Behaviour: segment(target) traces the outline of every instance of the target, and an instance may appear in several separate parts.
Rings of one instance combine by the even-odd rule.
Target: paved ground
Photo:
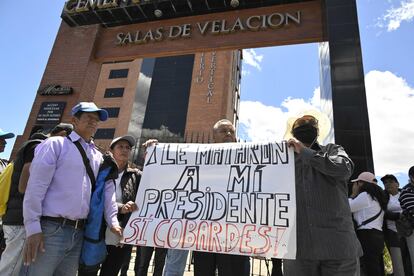
[[[272,263],[270,260],[251,258],[250,262],[251,266],[251,276],[270,276]],[[131,257],[131,261],[129,267],[128,276],[135,276],[134,270],[135,260],[135,249],[133,249],[133,252]],[[185,270],[184,276],[193,276],[193,266],[190,262],[190,254],[189,256]],[[153,260],[151,260],[151,266],[150,266],[148,275],[152,275],[153,268],[152,264]]]

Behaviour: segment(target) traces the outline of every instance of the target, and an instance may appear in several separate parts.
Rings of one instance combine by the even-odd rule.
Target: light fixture
[[[154,15],[158,18],[162,17],[163,13],[160,9],[155,9],[154,11]]]
[[[231,7],[235,8],[239,6],[240,2],[239,4],[239,0],[231,0],[230,3]]]

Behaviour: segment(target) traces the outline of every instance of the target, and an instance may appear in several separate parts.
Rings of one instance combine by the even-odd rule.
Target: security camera
[[[230,3],[231,7],[235,8],[239,6],[240,2],[239,4],[239,0],[231,0],[231,1]]]
[[[162,17],[163,13],[160,9],[156,9],[155,11],[154,9],[154,14],[157,18]]]

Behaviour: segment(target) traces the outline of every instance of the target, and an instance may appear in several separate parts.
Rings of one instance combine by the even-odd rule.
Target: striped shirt
[[[399,201],[401,205],[401,207],[404,213],[405,212],[414,213],[414,185],[410,183],[409,183],[402,189],[400,194]]]
[[[315,144],[312,148],[304,148],[300,154],[295,154],[295,171],[297,214],[297,252],[296,259],[303,260],[333,260],[354,259],[362,255],[362,250],[353,227],[352,217],[348,199],[348,180],[352,173],[353,163],[340,145],[330,144],[323,146]]]

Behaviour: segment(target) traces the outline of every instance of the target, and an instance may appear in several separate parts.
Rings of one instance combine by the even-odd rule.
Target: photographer
[[[361,264],[366,276],[375,276],[384,275],[382,259],[382,255],[384,247],[384,235],[382,231],[384,215],[387,205],[384,191],[376,184],[374,173],[364,172],[359,175],[357,179],[353,180],[352,194],[349,200],[350,207],[356,224],[356,232],[363,249],[363,255],[361,258]]]

